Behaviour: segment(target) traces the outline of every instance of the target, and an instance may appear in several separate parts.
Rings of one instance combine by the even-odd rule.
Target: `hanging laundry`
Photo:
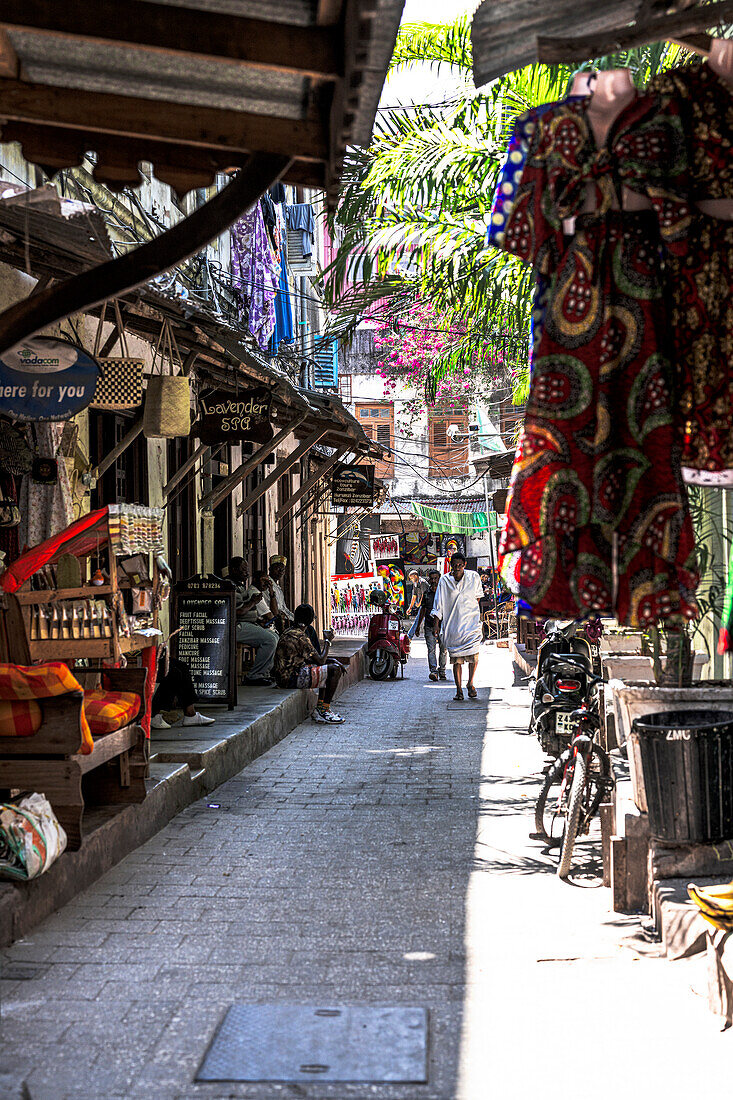
[[[524,428],[517,449],[500,549],[504,579],[535,616],[582,618],[596,614],[615,615],[620,623],[636,627],[684,621],[697,615],[693,530],[675,451],[672,416],[660,234],[670,248],[682,248],[691,215],[684,194],[685,156],[681,121],[672,104],[638,95],[615,120],[605,146],[598,148],[587,115],[589,97],[575,97],[527,113],[518,120],[499,182],[491,221],[490,242],[532,264],[540,279],[534,322],[533,372]],[[622,184],[649,197],[652,209],[632,212],[623,210]],[[585,210],[589,186],[596,208]],[[566,236],[567,220],[575,218],[573,234]]]
[[[279,265],[270,248],[261,207],[258,201],[231,227],[231,259],[232,281],[238,304],[238,315],[241,322],[247,316],[249,331],[255,338],[261,350],[266,351],[270,337],[275,327],[275,304],[279,275]]]
[[[277,355],[281,343],[292,344],[294,340],[293,321],[293,315],[284,254],[284,249],[280,256],[280,272],[278,290],[274,305],[275,311],[275,327],[270,339],[269,350],[271,356]]]
[[[672,254],[668,261],[668,286],[678,422],[684,479],[691,483],[733,487],[733,302],[730,295],[733,284],[733,222],[694,209],[685,254]],[[683,118],[691,173],[691,196],[695,202],[710,199],[733,199],[733,96],[728,86],[707,63],[662,72],[649,83],[648,90],[676,99]]]
[[[303,258],[309,257],[313,251],[315,228],[315,220],[312,206],[308,203],[286,206],[286,221],[289,229],[302,232],[302,250]]]
[[[276,243],[275,232],[277,220],[275,205],[268,192],[260,197],[260,204],[262,208],[263,218],[272,249],[278,251],[278,244]]]
[[[278,182],[269,187],[269,194],[273,202],[277,205],[279,205],[286,202],[286,193],[285,186],[282,182]]]

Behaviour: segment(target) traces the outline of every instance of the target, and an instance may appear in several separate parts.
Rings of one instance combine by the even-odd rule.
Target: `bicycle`
[[[595,739],[600,727],[596,710],[585,703],[577,710],[572,712],[571,717],[575,725],[570,744],[549,767],[535,809],[535,836],[553,846],[562,845],[557,874],[561,878],[566,879],[571,868],[573,850],[578,835],[588,833],[591,822],[604,798],[613,788],[609,756]],[[561,836],[555,835],[558,824],[562,826]],[[601,677],[591,674],[594,682],[600,682]],[[560,790],[551,794],[556,785]],[[572,658],[563,657],[573,664]]]

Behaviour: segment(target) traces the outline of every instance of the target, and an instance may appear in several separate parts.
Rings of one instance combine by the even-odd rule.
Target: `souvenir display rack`
[[[162,512],[137,506],[118,506],[98,510],[19,558],[0,579],[0,587],[16,601],[22,619],[28,651],[33,662],[59,659],[70,662],[82,659],[119,661],[128,654],[139,651],[154,643],[159,636],[158,615],[163,581],[156,556],[162,549]],[[103,583],[93,583],[90,579],[75,587],[55,587],[54,567],[65,553],[85,560],[90,573],[95,562],[106,561],[108,574]],[[125,607],[125,595],[131,592],[144,611],[131,615]],[[8,630],[8,660],[20,656],[20,647]],[[129,531],[120,534],[120,515],[133,518]],[[127,573],[123,566],[131,562],[139,568]],[[146,567],[149,553],[153,555],[152,572]],[[46,587],[30,587],[41,578]]]

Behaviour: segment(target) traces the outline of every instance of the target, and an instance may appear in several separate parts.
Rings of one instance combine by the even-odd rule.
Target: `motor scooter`
[[[390,678],[395,679],[399,668],[404,679],[404,668],[410,653],[410,640],[406,633],[402,631],[400,614],[383,591],[373,591],[369,598],[371,605],[379,608],[378,612],[370,617],[367,646],[367,654],[369,661],[369,674],[372,679],[380,681]]]
[[[589,719],[598,724],[598,677],[594,675],[593,651],[587,636],[577,637],[578,625],[573,622],[564,627],[554,620],[548,620],[544,625],[545,637],[540,646],[531,708],[530,731],[536,735],[544,751],[554,756],[560,755],[570,743],[574,728],[573,712],[582,706],[587,708]]]

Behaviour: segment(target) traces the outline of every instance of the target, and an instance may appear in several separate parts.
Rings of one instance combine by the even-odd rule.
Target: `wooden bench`
[[[67,834],[69,850],[79,849],[82,839],[82,820],[85,806],[143,802],[146,794],[145,780],[148,769],[149,743],[138,720],[144,707],[144,694],[147,669],[126,668],[103,670],[104,687],[111,691],[131,692],[140,696],[141,706],[133,721],[121,729],[94,737],[94,748],[91,754],[81,754],[81,719],[84,697],[79,691],[37,701],[42,709],[43,721],[37,732],[28,737],[0,737],[0,793],[6,802],[12,790],[44,793]],[[77,679],[100,675],[99,670],[73,669]]]

